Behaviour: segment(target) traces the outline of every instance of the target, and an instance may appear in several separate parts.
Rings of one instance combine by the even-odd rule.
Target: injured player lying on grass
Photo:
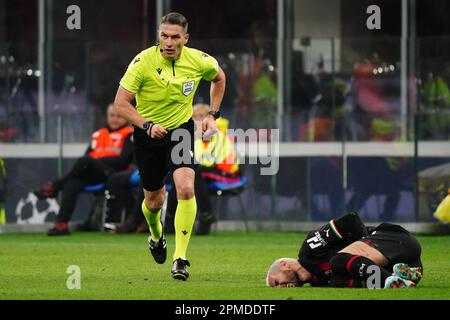
[[[266,279],[266,284],[271,287],[297,287],[307,283],[313,286],[343,287],[360,288],[410,288],[416,286],[422,277],[421,248],[419,242],[406,230],[398,225],[387,223],[382,223],[376,227],[366,227],[357,213],[351,213],[331,221],[317,230],[309,232],[301,246],[298,259],[286,258],[277,259],[269,268]]]

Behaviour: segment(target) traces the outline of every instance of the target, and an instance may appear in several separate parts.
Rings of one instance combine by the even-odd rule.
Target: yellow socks
[[[175,251],[173,256],[173,260],[180,258],[186,260],[186,253],[196,216],[197,208],[196,198],[194,197],[188,200],[178,200],[174,223],[175,227]],[[161,210],[154,212],[151,211],[145,206],[145,199],[142,203],[142,211],[147,222],[148,223],[152,239],[156,242],[162,237],[162,225],[160,220]]]
[[[197,209],[196,199],[194,195],[194,197],[188,200],[178,200],[178,203],[175,215],[174,226],[175,224],[175,252],[173,258],[173,260],[180,258],[186,260],[186,253],[191,234],[195,220]]]
[[[145,204],[145,199],[142,203],[142,211],[147,222],[149,226],[149,228],[153,241],[157,242],[162,236],[162,225],[160,220],[161,214],[161,209],[155,212],[151,211],[147,208]]]

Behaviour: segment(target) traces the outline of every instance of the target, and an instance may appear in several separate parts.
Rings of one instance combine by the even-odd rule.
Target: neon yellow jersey
[[[128,91],[136,94],[136,103],[137,111],[146,119],[162,126],[167,130],[175,129],[192,117],[192,105],[195,92],[201,79],[212,81],[218,73],[219,67],[216,59],[196,49],[184,47],[178,60],[172,61],[167,60],[162,56],[159,45],[144,50],[134,58],[120,82],[121,86]]]

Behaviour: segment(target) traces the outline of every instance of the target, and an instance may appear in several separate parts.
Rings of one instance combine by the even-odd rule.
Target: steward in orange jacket
[[[102,183],[105,183],[110,175],[119,171],[127,170],[133,161],[133,144],[131,140],[133,129],[124,118],[120,117],[114,110],[112,103],[108,108],[107,113],[107,126],[96,131],[92,134],[90,144],[84,156],[78,159],[68,173],[62,177],[46,183],[42,188],[34,192],[39,199],[52,198],[56,197],[59,191],[62,191],[62,199],[60,209],[55,221],[54,227],[48,231],[48,235],[63,235],[70,234],[68,227],[68,223],[75,208],[78,195],[83,191],[86,186]]]

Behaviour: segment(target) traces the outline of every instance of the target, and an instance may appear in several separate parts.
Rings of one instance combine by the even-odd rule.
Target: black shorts
[[[136,161],[140,174],[144,189],[148,191],[156,191],[164,186],[166,177],[170,171],[174,171],[179,168],[184,167],[195,169],[194,144],[194,121],[191,119],[178,128],[171,130],[163,139],[154,139],[147,135],[145,131],[137,127],[134,128],[134,135],[133,133]],[[177,141],[172,141],[172,136],[177,139]]]
[[[389,265],[386,267],[390,270],[395,263],[406,263],[413,267],[423,267],[420,259],[421,251],[421,247],[417,239],[401,226],[388,223],[382,223],[374,229],[371,232],[368,236],[363,237],[362,241],[377,249],[379,251],[389,260]]]

